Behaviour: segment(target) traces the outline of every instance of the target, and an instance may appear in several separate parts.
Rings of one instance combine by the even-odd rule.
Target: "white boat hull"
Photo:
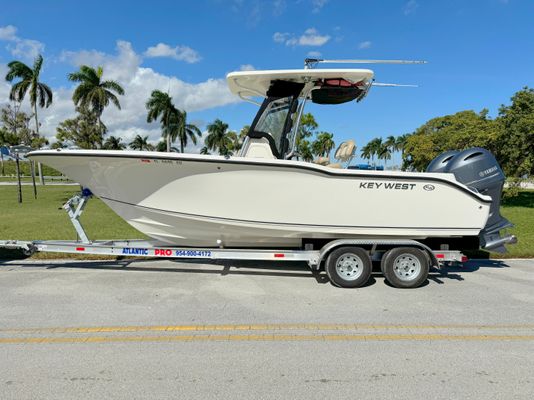
[[[485,225],[488,218],[491,198],[477,194],[455,181],[451,174],[339,170],[297,161],[230,158],[170,153],[119,151],[34,151],[29,157],[57,169],[90,190],[132,226],[150,237],[173,245],[211,247],[221,244],[230,247],[299,247],[303,239],[364,238],[411,238],[476,236]]]

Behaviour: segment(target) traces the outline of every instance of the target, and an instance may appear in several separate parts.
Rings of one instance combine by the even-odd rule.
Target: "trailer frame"
[[[306,244],[303,249],[230,248],[223,247],[222,242],[218,242],[219,247],[198,248],[171,246],[152,240],[103,240],[91,241],[79,220],[92,194],[88,189],[83,189],[81,193],[75,195],[64,204],[63,208],[67,213],[78,236],[77,241],[43,240],[26,241],[22,240],[0,240],[0,248],[22,250],[27,256],[39,252],[78,254],[85,254],[120,257],[148,257],[166,259],[211,260],[287,261],[295,261],[306,262],[311,269],[317,271],[332,251],[344,247],[361,247],[367,251],[372,261],[380,261],[384,253],[391,249],[400,247],[420,249],[426,256],[430,267],[440,268],[446,265],[466,262],[467,258],[460,251],[447,249],[435,250],[416,240],[373,239],[339,239],[330,241],[319,249],[314,249],[311,244]]]

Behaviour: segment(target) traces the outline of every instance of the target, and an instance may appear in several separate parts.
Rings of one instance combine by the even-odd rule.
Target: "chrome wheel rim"
[[[363,271],[363,262],[360,257],[353,253],[346,253],[337,259],[336,266],[336,271],[339,276],[345,280],[350,281],[356,280],[362,275]]]
[[[403,253],[395,258],[393,265],[393,269],[395,274],[400,280],[405,281],[411,281],[417,278],[420,274],[422,268],[421,263],[419,259],[413,255],[408,253]]]

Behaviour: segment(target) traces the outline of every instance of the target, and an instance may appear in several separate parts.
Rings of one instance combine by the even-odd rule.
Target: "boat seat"
[[[242,150],[241,152],[241,156],[251,158],[257,158],[272,159],[276,158],[273,154],[269,143],[266,138],[249,138],[248,142]]]
[[[330,159],[327,157],[318,157],[315,161],[314,159],[314,163],[317,164],[325,166],[329,164],[330,164]]]
[[[342,167],[343,166],[339,163],[331,163],[327,165],[326,166],[330,168],[334,168],[341,169]]]
[[[352,140],[348,140],[342,143],[341,143],[337,150],[336,150],[334,158],[335,158],[339,163],[350,162],[354,156],[356,149],[356,145],[354,141]]]

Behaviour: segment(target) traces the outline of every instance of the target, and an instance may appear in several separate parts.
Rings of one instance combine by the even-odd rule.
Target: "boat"
[[[60,149],[32,151],[28,157],[58,170],[96,195],[130,225],[159,243],[176,246],[242,248],[301,248],[321,245],[335,239],[413,239],[444,249],[451,247],[503,250],[504,244],[512,242],[513,236],[502,237],[500,231],[512,225],[498,213],[504,176],[493,156],[483,149],[474,149],[447,155],[436,160],[426,172],[363,170],[330,167],[301,161],[296,147],[300,120],[306,103],[335,104],[363,100],[374,84],[374,72],[369,69],[305,69],[232,72],[226,77],[230,90],[243,99],[260,105],[239,154],[226,156],[138,151],[77,150]]]

